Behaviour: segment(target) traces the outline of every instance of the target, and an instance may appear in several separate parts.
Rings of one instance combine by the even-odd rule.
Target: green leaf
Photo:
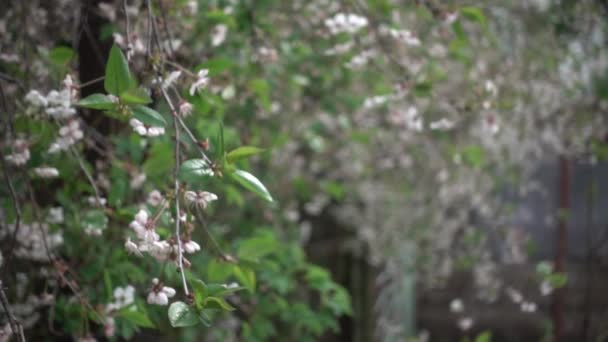
[[[246,171],[238,169],[231,174],[232,178],[237,182],[247,189],[258,195],[264,199],[269,202],[273,202],[272,197],[269,192],[266,188],[255,176],[250,173]]]
[[[485,157],[485,151],[481,146],[477,145],[471,145],[464,148],[462,152],[465,163],[466,162],[471,166],[478,168],[484,165]]]
[[[182,180],[189,182],[195,182],[199,181],[201,177],[208,176],[212,176],[212,171],[206,161],[202,159],[191,159],[186,161],[180,166],[179,175]]]
[[[253,261],[257,261],[261,258],[267,255],[278,251],[280,247],[280,244],[272,234],[264,234],[266,235],[257,236],[244,240],[240,244],[238,250],[237,255],[239,259],[245,259]]]
[[[205,309],[212,309],[219,310],[230,311],[234,310],[234,306],[233,308],[225,299],[217,297],[207,297],[204,301],[203,305]]]
[[[486,25],[486,18],[482,11],[479,8],[471,6],[466,6],[468,7],[464,7],[460,8],[460,14],[465,18],[471,21],[479,23],[482,27]]]
[[[67,65],[73,57],[74,55],[74,50],[68,47],[62,46],[58,46],[60,47],[53,48],[49,53],[49,58],[52,63],[59,65]]]
[[[551,285],[551,286],[555,288],[559,288],[564,287],[567,283],[567,275],[564,273],[554,273],[547,277],[547,279]]]
[[[432,89],[432,84],[429,82],[420,82],[422,83],[417,83],[413,88],[413,93],[415,96],[422,97],[427,97],[431,95]]]
[[[139,87],[134,87],[124,92],[120,95],[120,99],[127,104],[148,104],[152,102],[152,100],[148,94],[143,88]]]
[[[226,157],[228,162],[233,163],[239,160],[251,157],[252,156],[260,153],[264,151],[265,150],[257,147],[249,146],[241,146],[229,152]]]
[[[239,266],[235,266],[233,269],[233,273],[240,283],[244,285],[251,293],[255,293],[256,283],[256,277],[254,271],[250,269]]]
[[[106,67],[105,74],[104,87],[107,92],[117,96],[136,86],[136,82],[132,77],[129,68],[128,63],[124,55],[118,46],[113,45],[111,49]]]
[[[97,209],[93,209],[85,213],[83,219],[83,228],[99,229],[102,230],[106,228],[108,223],[108,219],[103,210]]]
[[[143,123],[143,124],[156,127],[162,127],[166,126],[166,122],[162,115],[153,109],[145,106],[140,105],[132,106],[132,113],[135,118]]]
[[[208,284],[206,288],[207,294],[209,296],[219,297],[223,297],[229,294],[240,291],[245,289],[245,287],[240,286],[230,287],[224,284]]]
[[[195,279],[192,283],[193,291],[194,289],[195,302],[197,306],[197,307],[202,308],[202,307],[204,300],[207,296],[207,286],[203,281],[199,279]]]
[[[271,106],[270,95],[270,91],[271,91],[269,83],[265,79],[259,78],[253,80],[249,82],[249,87],[252,93],[256,95],[258,100],[262,106],[265,110],[269,111]]]
[[[122,318],[132,323],[137,326],[148,328],[154,328],[155,326],[146,313],[138,310],[133,310],[129,307],[122,310],[118,313],[118,317]]]
[[[491,340],[491,332],[487,331],[485,331],[481,333],[475,338],[475,342],[490,342]]]
[[[199,323],[199,319],[196,310],[192,307],[181,301],[176,301],[171,304],[168,310],[168,315],[170,323],[172,327],[185,327],[194,326]]]
[[[76,103],[76,105],[81,107],[94,109],[101,110],[110,110],[116,108],[117,104],[108,96],[103,94],[92,94],[81,100]]]

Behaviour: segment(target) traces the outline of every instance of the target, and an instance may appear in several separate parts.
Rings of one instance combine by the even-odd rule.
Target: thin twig
[[[203,214],[198,206],[195,207],[197,221],[199,221],[201,226],[205,232],[212,244],[216,251],[220,256],[223,260],[227,259],[227,256],[223,251],[211,233],[208,229]]]
[[[0,162],[2,163],[2,167],[5,181],[8,187],[15,213],[15,223],[10,246],[8,250],[8,254],[6,256],[6,261],[2,268],[8,267],[13,263],[11,263],[15,246],[16,246],[17,235],[20,229],[22,214],[19,202],[16,193],[12,180],[8,171],[7,164],[5,161],[4,156],[0,153]]]
[[[157,2],[159,7],[163,22],[163,27],[166,35],[169,40],[169,45],[168,43],[169,48],[170,56],[174,56],[175,52],[173,48],[173,39],[172,34],[167,23],[167,14],[162,3],[162,0],[158,0]]]
[[[79,155],[77,151],[71,146],[70,146],[69,150],[77,161],[78,161],[80,169],[82,170],[92,187],[93,188],[97,203],[98,203],[99,207],[104,207],[104,204],[102,202],[99,190],[95,182],[90,173],[86,168],[82,159]]]
[[[187,297],[189,293],[184,270],[183,265],[183,254],[182,243],[180,233],[180,221],[181,215],[180,211],[179,190],[179,178],[178,178],[180,162],[180,142],[179,135],[180,131],[177,120],[178,113],[174,111],[172,113],[174,117],[175,141],[175,161],[176,163],[174,171],[175,212],[176,216],[175,221],[175,233],[177,241],[178,249],[178,265],[182,280],[184,291]]]
[[[122,8],[125,16],[126,26],[126,33],[127,53],[127,59],[130,60],[132,53],[132,48],[130,40],[130,21],[129,16],[127,10],[127,0],[123,0],[122,4]]]
[[[10,309],[9,303],[3,288],[3,283],[0,279],[0,301],[4,310],[8,317],[10,326],[13,333],[17,336],[17,340],[21,342],[25,342],[26,340],[23,333],[23,329],[21,325],[16,318]]]
[[[82,83],[80,85],[76,86],[81,89],[88,86],[93,84],[104,80],[105,78],[105,76],[100,76],[100,77],[90,80],[86,82]]]

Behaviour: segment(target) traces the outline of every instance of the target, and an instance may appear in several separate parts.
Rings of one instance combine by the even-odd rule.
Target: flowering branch
[[[17,320],[11,310],[3,287],[3,283],[0,279],[0,301],[4,310],[7,314],[12,332],[17,336],[17,340],[21,342],[25,342],[26,340],[24,336],[23,328],[21,324]]]

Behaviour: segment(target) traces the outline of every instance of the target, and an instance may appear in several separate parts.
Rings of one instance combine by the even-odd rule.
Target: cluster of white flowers
[[[114,289],[113,294],[113,302],[109,303],[106,307],[106,312],[116,311],[129,306],[134,303],[135,288],[130,285],[125,286],[127,287],[118,287]]]
[[[256,51],[253,57],[255,61],[265,62],[269,63],[276,62],[278,58],[278,54],[277,50],[271,47],[264,46],[260,46]]]
[[[354,44],[354,42],[352,41],[348,41],[348,42],[340,44],[338,44],[329,49],[325,50],[325,55],[329,56],[336,55],[340,55],[345,53],[349,51],[353,48]]]
[[[48,214],[47,221],[50,223],[55,224],[59,224],[64,222],[64,212],[62,207],[57,207],[53,208],[50,208]]]
[[[59,130],[59,135],[49,148],[48,152],[52,154],[69,149],[69,147],[73,145],[84,137],[84,134],[80,127],[78,120],[70,120],[66,125],[62,126]]]
[[[180,116],[184,117],[184,118],[188,116],[192,113],[193,108],[192,104],[186,101],[182,101],[179,106],[179,112]]]
[[[53,90],[48,93],[46,97],[36,90],[31,90],[25,97],[25,101],[37,109],[44,109],[47,115],[56,119],[66,119],[76,115],[76,110],[73,106],[73,102],[77,97],[77,92],[74,90],[72,78],[68,74],[64,80],[64,89],[57,91],[58,90]]]
[[[542,296],[546,296],[552,293],[554,289],[550,282],[547,280],[543,280],[540,286],[540,291]]]
[[[145,209],[141,209],[135,216],[129,227],[134,230],[138,240],[137,243],[128,238],[125,243],[125,248],[130,254],[134,254],[141,257],[143,253],[148,253],[159,261],[164,261],[174,257],[178,247],[166,240],[161,240],[158,234],[155,230],[154,223],[149,218],[149,214]],[[186,253],[194,253],[200,250],[198,243],[187,238],[182,238],[183,248]],[[153,192],[152,203],[161,203],[162,196]],[[179,219],[185,221],[187,216],[185,215]]]
[[[221,45],[225,40],[227,35],[228,27],[224,24],[219,24],[214,27],[211,36],[211,42],[214,47]]]
[[[149,126],[142,123],[142,122],[135,118],[131,118],[129,122],[130,124],[133,128],[135,132],[142,136],[152,137],[156,137],[164,134],[166,132],[165,131],[164,127],[159,127]]]
[[[162,87],[163,89],[167,89],[173,85],[180,77],[182,73],[182,71],[180,70],[175,70],[177,71],[172,71],[162,82]]]
[[[34,168],[33,170],[36,175],[41,178],[54,178],[59,176],[59,172],[56,168],[43,166],[43,167]]]
[[[429,124],[429,128],[432,130],[446,131],[450,130],[455,126],[455,122],[446,118],[442,118],[442,119],[432,122]]]
[[[118,33],[113,33],[113,38],[115,43],[119,46],[127,51],[126,57],[129,61],[136,54],[144,54],[146,50],[143,40],[138,36],[132,36],[130,41],[130,45],[127,47],[127,40],[122,34]]]
[[[202,207],[204,210],[208,205],[209,203],[218,199],[217,195],[213,193],[205,191],[193,192],[195,191],[186,191],[184,195],[185,198],[188,203],[196,205]]]
[[[189,89],[189,94],[192,96],[201,89],[204,89],[209,83],[209,79],[208,75],[209,71],[206,69],[202,69],[197,73],[195,81],[191,84],[191,85]]]
[[[29,328],[33,326],[41,317],[40,313],[38,312],[43,306],[47,306],[53,304],[56,298],[50,294],[44,293],[38,296],[31,294],[30,293],[24,301],[19,303],[15,303],[11,305],[12,310],[13,314],[17,317],[24,328]],[[22,272],[21,275],[25,276]]]
[[[536,303],[524,300],[524,297],[521,292],[518,291],[511,287],[506,287],[505,291],[512,301],[516,304],[520,305],[520,308],[522,312],[528,313],[532,313],[536,311],[537,307]]]
[[[194,241],[190,240],[189,241],[185,241],[183,245],[183,248],[186,253],[192,254],[200,250],[201,248],[199,244]]]
[[[463,317],[465,318],[461,318],[458,322],[458,327],[463,331],[467,331],[471,329],[474,323],[473,319],[470,317]]]
[[[406,111],[396,110],[392,111],[389,116],[389,122],[394,125],[399,127],[403,127],[409,130],[417,132],[422,132],[424,124],[423,120],[418,111],[416,107],[410,106]]]
[[[371,49],[369,50],[365,50],[356,55],[353,56],[344,66],[350,69],[359,69],[366,65],[367,64],[369,60],[376,56],[377,52],[375,50]]]
[[[5,156],[5,160],[10,163],[14,165],[19,166],[24,165],[29,160],[30,156],[29,146],[28,142],[24,139],[19,138],[14,140],[11,147],[12,149],[12,153]]]
[[[399,30],[385,26],[381,26],[379,30],[380,34],[386,35],[400,41],[409,46],[420,46],[421,42],[411,31],[407,30]]]
[[[450,303],[450,311],[456,313],[460,313],[464,311],[464,305],[462,300],[457,298],[455,299],[453,299]]]
[[[138,172],[131,176],[130,185],[131,189],[138,189],[142,187],[147,177],[145,173],[143,172]]]
[[[153,287],[149,294],[148,293],[147,302],[150,304],[163,305],[168,305],[169,298],[173,297],[176,293],[175,289],[165,286],[156,278],[152,279]]]
[[[324,25],[329,29],[330,33],[334,35],[345,32],[346,33],[355,33],[368,25],[368,21],[367,18],[355,14],[349,13],[339,13],[334,16],[325,20]]]
[[[163,200],[163,196],[162,195],[159,191],[155,189],[149,193],[146,201],[147,203],[148,204],[154,207],[158,206]]]
[[[46,223],[33,222],[29,224],[21,223],[16,235],[17,245],[15,249],[15,255],[20,258],[38,261],[48,261],[48,257],[45,245],[47,246],[50,252],[63,243],[63,235],[59,232],[51,233],[49,230],[49,225]],[[6,229],[0,230],[0,240],[12,236],[15,230],[15,224],[7,224]]]

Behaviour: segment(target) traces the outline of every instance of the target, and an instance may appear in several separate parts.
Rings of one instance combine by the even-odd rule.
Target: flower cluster
[[[129,122],[135,132],[142,136],[152,137],[156,137],[165,134],[165,127],[158,127],[146,125],[137,119],[132,117]]]
[[[20,258],[38,261],[49,261],[49,255],[52,251],[63,243],[63,236],[60,232],[50,233],[48,223],[33,222],[28,224],[21,223],[17,230],[16,235],[17,245],[14,254]],[[16,228],[15,224],[7,224],[5,229],[0,230],[0,240],[13,235]]]
[[[135,288],[130,285],[125,286],[127,287],[118,287],[114,289],[113,294],[113,302],[107,304],[106,308],[106,312],[117,311],[121,309],[129,306],[134,303]]]
[[[209,84],[208,69],[202,69],[197,73],[195,81],[191,84],[191,85],[189,89],[189,94],[192,96],[200,90],[205,88]]]
[[[19,166],[24,165],[29,160],[30,156],[29,143],[24,139],[18,138],[13,141],[12,146],[12,153],[5,156],[5,160],[10,163],[14,165]]]
[[[76,110],[73,106],[73,102],[77,97],[77,93],[74,89],[72,79],[70,75],[67,75],[64,81],[64,89],[58,91],[54,90],[50,91],[47,96],[43,96],[38,90],[31,90],[25,97],[25,101],[36,109],[43,109],[49,117],[57,119],[66,119],[76,115]]]
[[[348,33],[352,34],[355,33],[368,25],[368,21],[367,18],[355,14],[349,13],[339,13],[334,16],[325,20],[325,25],[329,30],[331,34],[335,35],[341,33]]]
[[[184,195],[185,198],[188,203],[202,207],[204,210],[208,205],[209,203],[218,199],[217,195],[213,193],[205,191],[193,192],[195,191],[186,191]]]
[[[80,127],[78,120],[73,119],[59,129],[59,137],[53,142],[49,148],[48,152],[52,154],[58,152],[67,150],[73,145],[84,137],[84,134]]]
[[[176,292],[173,288],[165,286],[156,278],[152,279],[153,287],[149,293],[146,301],[150,304],[161,305],[161,306],[168,305],[169,298],[175,296]]]

